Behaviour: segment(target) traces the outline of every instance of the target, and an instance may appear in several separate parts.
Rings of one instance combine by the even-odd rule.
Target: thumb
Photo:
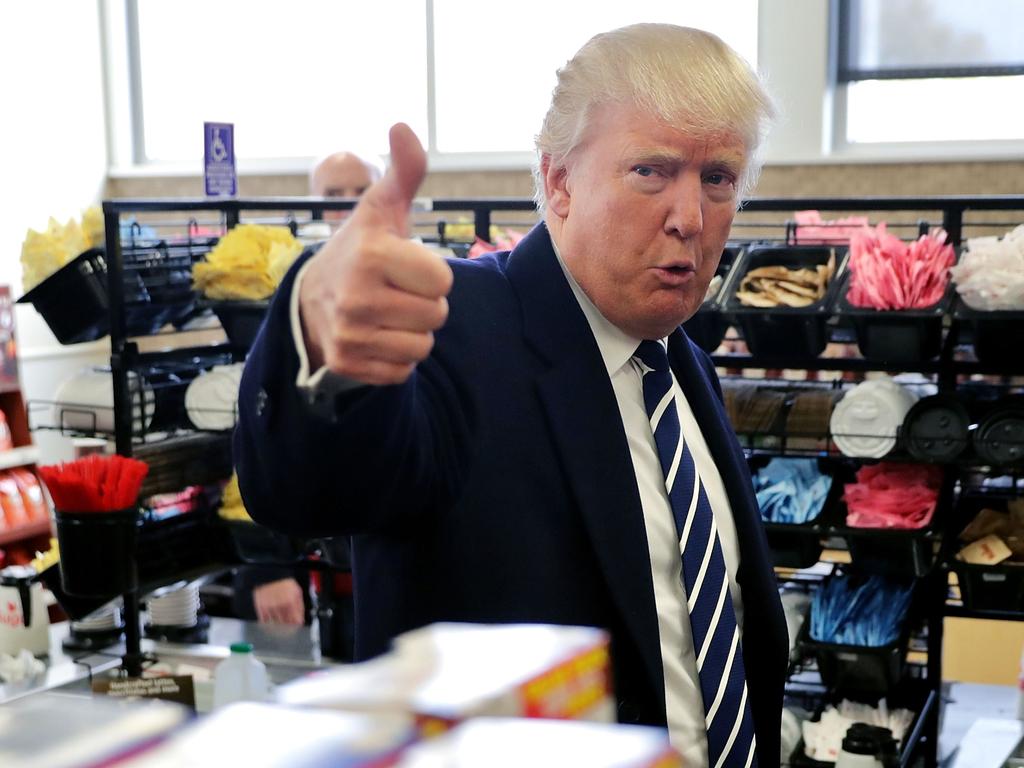
[[[426,174],[426,155],[417,137],[410,127],[403,123],[396,123],[391,129],[389,134],[391,163],[384,177],[370,188],[359,203],[353,217],[357,217],[365,223],[387,227],[403,237],[408,235],[408,220],[411,203]]]

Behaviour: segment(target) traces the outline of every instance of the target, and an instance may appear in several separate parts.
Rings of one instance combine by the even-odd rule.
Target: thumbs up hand
[[[368,189],[347,221],[312,259],[300,285],[299,300],[303,332],[312,372],[324,366],[341,376],[370,385],[396,384],[407,380],[418,362],[428,357],[433,345],[433,332],[443,325],[448,315],[447,295],[453,282],[452,268],[423,245],[408,240],[410,205],[426,173],[426,154],[410,127],[399,123],[390,128],[391,165],[384,177]]]

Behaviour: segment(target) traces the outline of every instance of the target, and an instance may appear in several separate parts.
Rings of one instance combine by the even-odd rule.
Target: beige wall
[[[770,166],[765,168],[755,192],[756,196],[885,196],[958,194],[1024,194],[1024,161],[1006,162],[984,162]],[[532,181],[529,172],[505,171],[501,172],[437,172],[429,174],[420,192],[425,196],[436,197],[532,196]],[[194,196],[202,194],[202,180],[197,177],[131,178],[108,179],[106,197],[147,197]],[[244,196],[297,195],[308,194],[306,175],[241,176],[238,191]]]

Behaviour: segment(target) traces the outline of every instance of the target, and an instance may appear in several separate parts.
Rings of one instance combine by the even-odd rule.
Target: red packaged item
[[[29,519],[18,485],[9,472],[4,472],[0,477],[0,505],[3,509],[8,527],[15,527],[27,524]]]
[[[847,299],[855,307],[883,310],[904,310],[930,307],[942,299],[950,279],[949,270],[956,262],[954,248],[946,242],[948,234],[940,228],[908,244],[888,232],[882,222],[876,229],[866,228],[851,235],[849,267],[851,273]]]
[[[852,527],[880,528],[919,529],[929,524],[935,511],[942,479],[942,470],[937,466],[887,463],[862,467],[856,474],[856,482],[845,485],[843,499],[848,507],[847,524]]]
[[[10,470],[9,474],[13,477],[21,494],[25,509],[30,520],[37,521],[48,519],[49,509],[39,481],[31,471],[21,468]]]

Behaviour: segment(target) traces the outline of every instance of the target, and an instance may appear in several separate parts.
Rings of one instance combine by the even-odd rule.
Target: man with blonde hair
[[[470,261],[443,260],[407,238],[409,205],[426,172],[426,155],[407,125],[391,128],[391,167],[333,239],[286,277],[243,378],[236,445],[243,494],[254,519],[299,535],[353,533],[357,654],[361,659],[381,652],[398,632],[436,621],[543,622],[600,626],[609,630],[619,720],[666,725],[686,765],[737,768],[778,766],[782,696],[787,654],[785,625],[747,465],[725,416],[713,365],[679,327],[699,307],[724,246],[741,195],[756,174],[755,154],[773,110],[751,68],[713,34],[669,25],[643,24],[593,37],[562,69],[538,141],[537,181],[544,219],[513,250]]]

